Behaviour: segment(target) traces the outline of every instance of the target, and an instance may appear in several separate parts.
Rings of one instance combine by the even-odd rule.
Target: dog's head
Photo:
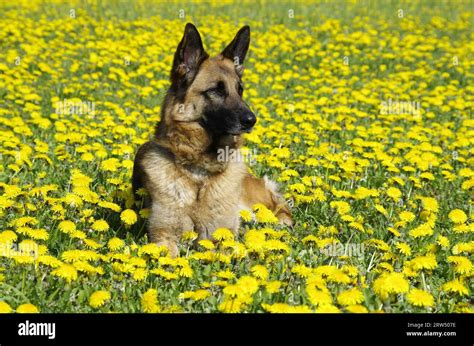
[[[256,122],[256,118],[254,114],[243,100],[243,86],[242,81],[243,63],[249,47],[250,37],[250,28],[246,26],[242,27],[227,47],[218,55],[212,58],[205,52],[199,32],[193,24],[187,23],[184,34],[177,48],[174,58],[171,74],[171,86],[170,91],[175,98],[174,109],[172,113],[173,120],[179,122],[197,122],[207,130],[216,135],[238,135],[250,131]]]

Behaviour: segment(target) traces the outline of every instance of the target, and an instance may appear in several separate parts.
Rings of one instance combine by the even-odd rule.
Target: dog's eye
[[[219,82],[216,86],[205,91],[205,94],[211,94],[216,95],[222,97],[226,96],[226,91],[225,86],[223,82]]]

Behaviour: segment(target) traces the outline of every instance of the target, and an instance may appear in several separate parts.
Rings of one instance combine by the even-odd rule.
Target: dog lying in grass
[[[145,206],[151,209],[148,227],[149,241],[166,246],[173,257],[178,255],[177,243],[182,232],[192,230],[198,233],[200,239],[209,239],[216,228],[226,227],[237,234],[240,224],[239,210],[251,209],[254,204],[260,203],[272,210],[281,223],[292,225],[292,219],[289,209],[273,182],[266,178],[258,179],[250,174],[244,162],[220,159],[218,154],[224,150],[238,150],[242,143],[242,134],[251,130],[256,122],[256,116],[242,99],[243,91],[242,77],[243,65],[250,43],[250,27],[243,26],[221,54],[211,58],[204,49],[200,35],[195,26],[188,23],[185,28],[184,36],[177,47],[170,76],[171,84],[165,98],[160,121],[157,126],[154,139],[142,145],[136,154],[133,173],[133,192],[143,187],[148,195],[145,200]]]

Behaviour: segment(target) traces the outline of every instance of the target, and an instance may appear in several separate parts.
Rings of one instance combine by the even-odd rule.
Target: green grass
[[[218,271],[229,270],[237,276],[228,280],[228,285],[251,290],[251,298],[236,311],[262,312],[271,310],[268,305],[281,303],[317,311],[351,311],[337,300],[339,293],[356,287],[365,299],[359,304],[368,311],[403,312],[472,312],[470,294],[451,292],[443,285],[458,278],[468,292],[472,292],[472,265],[462,270],[449,260],[456,255],[472,262],[472,151],[473,135],[472,112],[472,2],[427,1],[413,2],[381,1],[276,2],[216,3],[127,1],[61,3],[57,2],[7,2],[0,5],[0,205],[0,244],[6,243],[7,230],[15,233],[14,245],[31,239],[14,221],[27,216],[37,221],[28,227],[47,230],[48,239],[35,241],[50,255],[66,263],[64,251],[88,249],[83,239],[59,231],[59,223],[70,219],[87,239],[97,241],[99,258],[86,261],[104,274],[79,273],[71,282],[52,274],[55,268],[35,262],[22,263],[22,258],[0,257],[0,299],[16,310],[20,304],[32,303],[42,312],[142,312],[141,296],[150,288],[157,289],[161,311],[209,312],[230,310],[219,306],[230,299],[219,282]],[[252,26],[252,40],[244,78],[246,85],[245,98],[257,114],[258,122],[253,134],[247,137],[247,146],[258,153],[257,163],[250,168],[258,176],[267,175],[279,182],[286,198],[292,201],[294,228],[256,222],[244,223],[236,241],[249,249],[243,258],[234,253],[224,260],[205,261],[196,257],[209,254],[203,247],[193,248],[191,240],[180,243],[182,259],[193,269],[192,277],[179,276],[170,280],[150,272],[142,281],[133,277],[137,266],[121,271],[118,264],[143,260],[148,271],[159,268],[174,272],[177,266],[166,266],[158,256],[138,254],[139,249],[146,244],[146,219],[140,218],[132,227],[126,226],[117,212],[98,205],[97,200],[117,203],[122,209],[133,208],[130,191],[131,165],[137,147],[151,136],[166,89],[172,57],[186,22],[195,22],[210,53],[217,54],[244,23]],[[433,295],[434,303],[428,307],[418,307],[408,300],[408,292],[395,293],[384,299],[373,283],[387,272],[404,272],[410,289],[423,289]],[[326,256],[316,242],[303,240],[312,235],[321,243],[333,236],[339,243],[364,245],[363,257]],[[308,292],[326,265],[339,274],[357,270],[348,282],[339,282],[330,275],[321,277],[333,303],[322,305]],[[92,179],[87,188],[97,196],[74,207],[63,198],[74,191],[70,178],[75,169]],[[55,115],[55,101],[74,98],[95,102],[96,115]],[[389,99],[421,101],[422,115],[380,115],[380,103]],[[265,226],[274,229],[265,238],[280,240],[289,250],[276,251],[266,242],[261,253],[254,252],[244,234],[252,228],[265,233]],[[330,205],[334,201],[347,201],[351,208],[349,215],[360,219],[365,231],[357,230]],[[408,275],[409,261],[424,255],[433,255],[437,266]],[[265,265],[269,279],[258,280],[258,290],[238,278],[252,276],[254,265]],[[90,307],[89,296],[97,290],[108,290],[113,297],[100,308]],[[447,215],[456,208],[467,214],[467,232],[460,232]],[[180,292],[208,289],[212,295],[201,301],[179,299]],[[433,234],[416,238],[409,233],[431,216]],[[420,197],[436,198],[440,210],[427,215]],[[377,190],[378,196],[361,199],[354,198],[359,187]],[[92,230],[92,221],[103,219],[111,226],[105,233]],[[52,184],[56,187],[45,196],[32,194],[31,189]],[[110,158],[118,158],[118,170],[106,171],[101,163]],[[402,210],[414,213],[414,221],[397,226]],[[398,202],[386,195],[388,187],[398,187],[403,195]],[[125,240],[124,247],[113,251],[106,244],[115,237]],[[281,281],[281,288],[271,294],[266,287],[270,281]],[[308,278],[295,272],[298,264],[311,270]],[[405,256],[396,246],[401,243],[411,246],[411,254]],[[38,140],[48,144],[44,159]],[[278,156],[278,148],[289,148],[289,155]],[[334,226],[337,231],[331,235],[321,227]],[[337,197],[337,191],[347,191],[351,197]],[[82,160],[84,152],[94,155],[91,161]],[[9,192],[14,185],[22,189],[18,195]],[[386,208],[386,216],[375,209],[377,204]],[[439,236],[447,238],[449,246],[441,246]],[[237,305],[247,298],[245,294],[234,299]],[[321,188],[325,200],[314,198]],[[354,169],[343,166],[354,158]],[[306,191],[297,191],[299,183],[304,183]],[[434,180],[420,176],[432,172]],[[288,17],[289,9],[294,9],[295,18]],[[179,18],[180,9],[185,10],[185,18]],[[377,248],[382,241],[389,249]],[[350,58],[346,67],[343,56]],[[75,18],[68,16],[74,8]],[[307,161],[317,159],[315,166]],[[124,253],[131,257],[118,259]]]

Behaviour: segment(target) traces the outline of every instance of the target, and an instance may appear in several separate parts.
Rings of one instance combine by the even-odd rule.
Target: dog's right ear
[[[171,79],[173,83],[180,81],[191,82],[195,76],[201,63],[210,56],[205,52],[200,35],[196,27],[192,23],[187,23],[185,29],[183,37],[179,44],[175,53],[171,75]]]

